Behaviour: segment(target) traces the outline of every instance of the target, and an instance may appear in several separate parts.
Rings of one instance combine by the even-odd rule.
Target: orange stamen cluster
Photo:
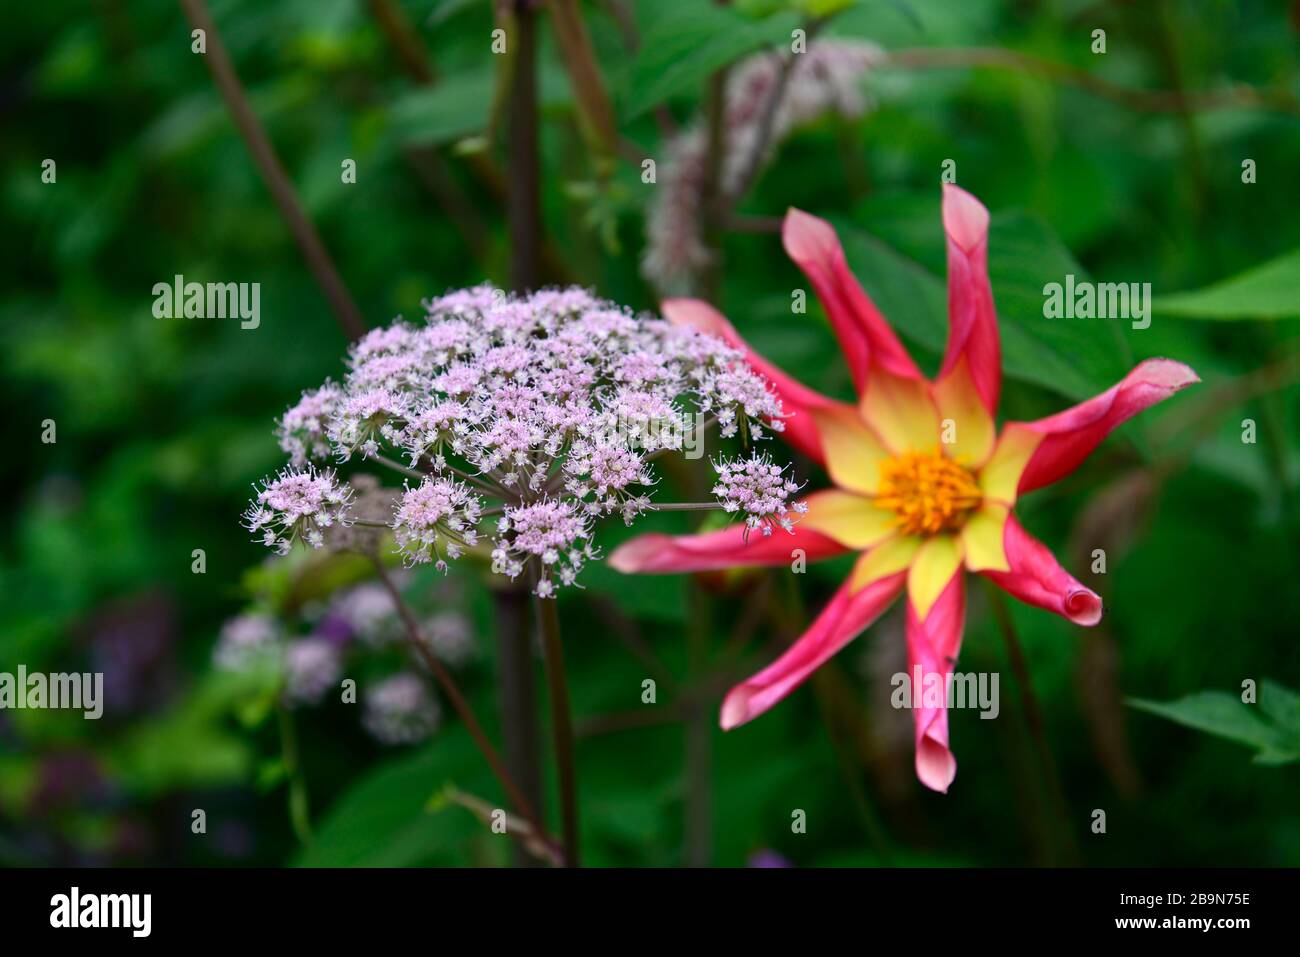
[[[965,468],[936,451],[932,453],[922,452],[908,452],[880,462],[880,482],[876,497],[876,506],[896,512],[896,522],[904,535],[931,535],[959,528],[972,510],[980,506],[982,494],[972,474]]]

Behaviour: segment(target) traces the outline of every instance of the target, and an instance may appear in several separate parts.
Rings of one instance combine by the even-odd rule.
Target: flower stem
[[[507,215],[511,250],[510,285],[518,293],[538,288],[540,280],[542,222],[540,196],[540,166],[537,63],[537,14],[529,3],[515,2],[513,8],[511,83],[508,106]]]
[[[485,493],[494,497],[504,499],[508,497],[504,491],[495,485],[485,482],[474,476],[449,464],[444,469],[478,488]],[[373,460],[405,476],[423,481],[430,474],[405,465],[384,455],[377,454],[372,456]]]
[[[446,470],[478,488],[485,493],[495,498],[506,500],[513,497],[498,485],[483,480],[465,471],[449,464],[445,466]]]
[[[239,134],[323,294],[334,312],[340,326],[349,339],[356,340],[366,333],[367,325],[344,283],[334,262],[304,208],[265,130],[252,108],[204,0],[181,0],[181,6],[192,27],[202,30],[206,38],[207,52],[202,58],[207,64]]]
[[[718,502],[696,502],[694,503],[652,503],[646,507],[645,511],[690,511],[719,510],[724,507]]]
[[[685,811],[685,862],[688,867],[706,867],[711,863],[713,848],[713,769],[712,750],[713,722],[712,701],[698,699],[692,702],[685,732],[686,776]],[[710,632],[712,627],[711,601],[707,593],[696,583],[691,586],[691,622],[687,632],[688,674],[691,681],[703,681],[707,675]]]
[[[724,198],[728,208],[724,209],[724,214],[742,198],[754,183],[772,144],[776,116],[795,68],[797,54],[791,50],[781,58],[776,80],[764,106],[757,133],[752,142],[733,192]],[[820,30],[824,21],[815,18],[804,25],[806,39],[809,43]]]
[[[1046,786],[1055,810],[1064,853],[1069,862],[1078,863],[1078,850],[1070,829],[1068,807],[1060,775],[1046,738],[1045,725],[1037,698],[1034,693],[1025,656],[1012,619],[1001,592],[995,585],[986,582],[995,619],[1002,634],[1017,682],[1026,724],[1040,762]]]
[[[700,276],[695,277],[700,296],[714,304],[718,303],[721,290],[722,258],[720,221],[724,208],[721,184],[724,153],[728,146],[725,115],[728,68],[724,66],[709,76],[704,99],[706,145],[705,174],[700,197],[700,212],[703,242],[709,254],[709,259]]]
[[[305,846],[312,842],[312,834],[307,787],[300,760],[297,736],[292,714],[283,703],[277,707],[283,764],[287,775],[290,819],[296,837]]]
[[[402,597],[378,556],[372,556],[378,577],[392,599],[407,632],[411,644],[432,673],[512,803],[543,841],[549,844],[555,843],[540,822],[532,804],[528,801],[503,764],[499,754],[488,738],[470,706],[450,674],[422,639],[419,626],[410,608]]]
[[[526,798],[541,814],[543,809],[540,762],[540,747],[529,610],[529,597],[526,588],[514,582],[490,588],[497,645],[497,677],[506,766]],[[516,866],[534,866],[538,861],[521,846],[516,849]]]
[[[1110,82],[1084,69],[1043,59],[1020,51],[993,47],[925,47],[895,49],[888,54],[884,66],[906,69],[955,69],[988,68],[1016,71],[1043,77],[1051,81],[1076,87],[1094,96],[1112,101],[1135,111],[1155,113],[1180,113],[1188,111],[1245,110],[1300,114],[1300,101],[1288,90],[1282,87],[1258,89],[1241,83],[1217,89],[1195,91],[1135,89]]]
[[[405,476],[423,480],[426,476],[417,470],[404,465],[397,461],[383,455],[377,454],[371,457],[377,462]]]
[[[549,693],[554,747],[558,774],[562,816],[563,853],[565,866],[576,867],[579,863],[578,806],[577,801],[573,727],[569,694],[564,667],[558,614],[555,599],[538,597],[535,603],[544,656]]]

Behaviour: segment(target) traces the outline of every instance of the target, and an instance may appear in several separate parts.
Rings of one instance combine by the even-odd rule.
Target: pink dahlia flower
[[[826,310],[850,368],[859,399],[854,405],[834,400],[796,382],[747,346],[727,320],[708,304],[695,300],[669,300],[662,309],[669,321],[716,334],[746,353],[749,363],[777,389],[786,413],[784,438],[825,467],[835,487],[809,495],[798,507],[804,513],[790,536],[751,536],[744,522],[710,533],[682,536],[644,535],[625,543],[610,559],[623,572],[666,573],[787,564],[799,548],[810,562],[852,551],[861,553],[850,575],[801,637],[780,658],[727,693],[719,719],[724,730],[744,724],[771,708],[866,628],[906,590],[909,673],[947,677],[959,651],[964,625],[966,572],[982,574],[1019,599],[1089,627],[1102,618],[1101,598],[1062,569],[1048,549],[1024,530],[1013,513],[1017,498],[1071,474],[1111,430],[1144,409],[1199,380],[1187,365],[1163,358],[1143,361],[1116,386],[1072,408],[1035,422],[995,423],[1001,380],[999,331],[987,269],[988,210],[969,193],[948,184],[943,193],[943,222],[947,243],[950,330],[942,366],[934,382],[925,378],[850,271],[832,226],[799,210],[790,210],[782,227],[785,250],[809,278]],[[914,708],[917,776],[929,788],[945,792],[955,776],[945,706]]]

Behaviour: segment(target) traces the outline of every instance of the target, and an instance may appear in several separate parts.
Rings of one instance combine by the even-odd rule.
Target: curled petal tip
[[[1104,606],[1100,596],[1088,589],[1081,588],[1071,591],[1067,596],[1064,603],[1064,610],[1070,621],[1081,626],[1090,627],[1097,625],[1103,616],[1104,612]]]
[[[685,326],[716,335],[723,335],[730,330],[730,325],[722,314],[708,303],[698,299],[688,298],[672,298],[661,301],[661,314],[672,324]]]
[[[1154,358],[1142,362],[1139,367],[1142,371],[1142,378],[1151,384],[1175,392],[1201,381],[1196,372],[1184,363],[1165,358]]]
[[[719,723],[722,730],[727,731],[746,723],[757,715],[751,713],[750,702],[751,692],[743,685],[732,690],[726,697],[721,705]]]
[[[829,248],[838,246],[838,241],[832,226],[827,221],[791,206],[788,210],[783,223],[782,232],[783,245],[788,255],[797,262],[803,262],[824,255]]]
[[[969,252],[986,239],[989,221],[989,214],[985,206],[970,193],[953,184],[943,184],[942,216],[945,232],[961,248]]]
[[[927,788],[945,794],[956,775],[956,761],[949,748],[939,741],[927,735],[921,738],[916,751],[915,765],[918,778]]]
[[[670,541],[669,535],[651,533],[639,536],[617,547],[609,556],[608,565],[625,574],[633,574],[651,569],[654,565],[654,557],[663,551]]]

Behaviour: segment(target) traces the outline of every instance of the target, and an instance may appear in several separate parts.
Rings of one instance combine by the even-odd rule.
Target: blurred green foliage
[[[1006,357],[1005,417],[1035,418],[1106,388],[1142,358],[1166,354],[1196,367],[1204,384],[1125,426],[1072,478],[1023,502],[1022,521],[1108,602],[1106,622],[1090,634],[1035,609],[1013,607],[1067,801],[1070,840],[1052,819],[1004,648],[981,590],[973,589],[962,664],[1004,675],[1001,719],[951,716],[960,772],[949,796],[925,793],[912,777],[909,717],[878,706],[902,657],[901,619],[890,615],[782,706],[749,727],[709,738],[707,860],[733,866],[768,848],[801,865],[1042,863],[1070,858],[1101,865],[1300,863],[1297,768],[1254,765],[1235,746],[1123,707],[1124,697],[1182,703],[1147,710],[1275,752],[1272,726],[1234,702],[1245,679],[1299,686],[1300,391],[1297,387],[1300,119],[1282,110],[1144,111],[1021,70],[880,68],[864,80],[876,107],[859,120],[818,122],[787,141],[738,212],[771,218],[793,204],[834,220],[856,274],[931,372],[947,332],[938,178],[945,159],[994,213],[989,256]],[[237,524],[251,482],[279,464],[271,423],[301,390],[339,372],[345,341],[233,127],[178,6],[166,0],[107,0],[9,10],[3,34],[0,353],[9,452],[0,462],[8,514],[0,542],[0,670],[126,669],[129,705],[91,723],[54,712],[0,712],[0,863],[503,864],[508,849],[462,806],[428,807],[445,785],[492,799],[497,789],[461,726],[450,721],[429,744],[392,752],[366,740],[342,703],[297,723],[317,831],[310,847],[297,847],[286,810],[275,721],[247,713],[258,693],[211,672],[210,653],[220,623],[250,601],[264,557]],[[501,201],[474,168],[501,160],[489,2],[398,3],[437,76],[431,86],[414,83],[363,0],[213,0],[210,7],[256,110],[348,286],[372,325],[418,311],[420,298],[488,278],[503,284],[510,255]],[[1238,83],[1298,96],[1297,17],[1292,3],[878,0],[707,4],[699,0],[582,3],[624,137],[652,157],[664,146],[655,108],[691,123],[711,72],[787,36],[809,14],[834,13],[822,35],[869,39],[887,48],[1002,47],[1086,70],[1131,89],[1218,90]],[[683,804],[695,786],[684,762],[685,715],[712,722],[723,678],[766,662],[839,582],[838,563],[798,581],[744,577],[709,597],[683,578],[625,579],[603,566],[562,603],[575,704],[587,859],[594,864],[672,865],[687,859]],[[543,23],[543,207],[549,249],[571,279],[641,309],[656,305],[637,269],[651,187],[629,161],[604,182],[582,143],[566,75]],[[792,318],[789,292],[804,282],[771,233],[726,235],[721,306],[758,350],[822,391],[848,396],[850,382],[820,310]],[[1152,283],[1158,304],[1149,330],[1107,320],[1044,320],[1041,287],[1069,272],[1103,281]],[[150,288],[174,277],[262,283],[262,324],[153,318]],[[411,163],[410,149],[435,149],[486,238],[477,247]],[[485,660],[466,680],[473,705],[499,740],[488,606],[472,571],[469,575]],[[626,725],[615,719],[638,711],[646,667],[625,645],[637,634],[677,680],[660,688],[662,721]],[[691,628],[708,650],[713,684],[698,706],[678,692],[699,670],[686,651]],[[732,632],[763,594],[782,612],[737,641]],[[686,515],[656,515],[638,529],[687,530]],[[191,809],[207,809],[209,835],[190,834]],[[1088,574],[1092,548],[1107,548],[1106,575]],[[1107,834],[1088,831],[1092,808],[1107,809]],[[356,159],[357,184],[340,184],[341,159]],[[791,833],[792,810],[807,811],[807,834]],[[1089,52],[1096,28],[1107,30],[1107,53]],[[1242,443],[1243,419],[1258,423],[1258,443]],[[206,574],[192,574],[193,549],[205,550]],[[1255,160],[1258,182],[1242,183],[1244,159]],[[43,160],[56,161],[57,182],[42,183]]]

